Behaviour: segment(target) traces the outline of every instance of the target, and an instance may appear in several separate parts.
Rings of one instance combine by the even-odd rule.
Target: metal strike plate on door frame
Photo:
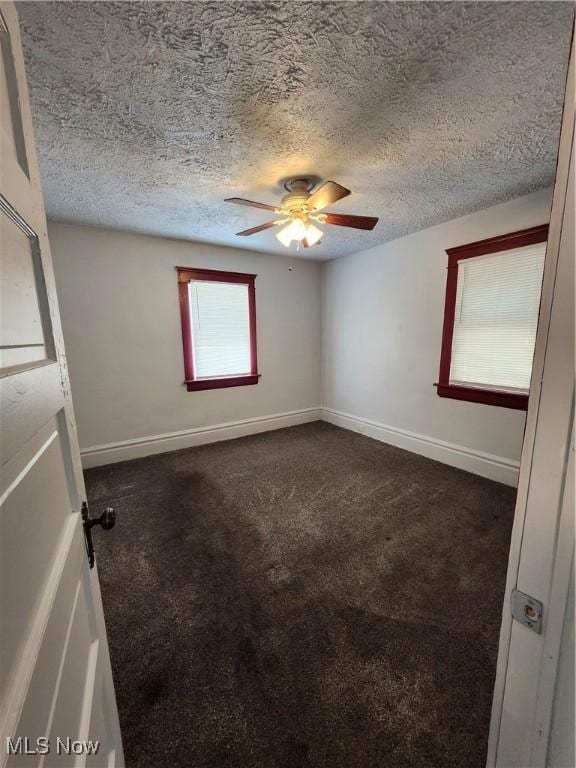
[[[543,603],[530,596],[513,588],[511,595],[511,608],[513,618],[536,633],[542,634]]]

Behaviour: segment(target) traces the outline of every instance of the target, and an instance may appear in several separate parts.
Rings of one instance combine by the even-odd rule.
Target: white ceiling
[[[381,217],[373,233],[327,226],[322,244],[299,255],[323,259],[347,254],[546,186],[553,180],[573,6],[563,2],[242,2],[225,0],[216,2],[18,2],[48,215],[56,219],[287,254],[270,231],[238,239],[233,233],[271,219],[266,211],[230,206],[222,199],[234,195],[276,204],[282,193],[281,180],[298,174],[335,180],[351,189],[353,194],[330,210]]]

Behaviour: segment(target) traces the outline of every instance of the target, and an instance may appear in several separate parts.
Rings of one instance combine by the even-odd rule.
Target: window
[[[436,386],[439,396],[526,410],[527,406],[538,317],[548,224],[507,235],[446,250],[449,257],[439,382]]]
[[[184,356],[185,378],[188,391],[238,386],[258,383],[256,342],[255,293],[255,275],[178,267],[178,277]]]

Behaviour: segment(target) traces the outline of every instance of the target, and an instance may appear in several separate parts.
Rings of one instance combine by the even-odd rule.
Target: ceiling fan
[[[327,181],[313,193],[314,183],[305,178],[295,178],[283,184],[288,193],[277,206],[256,202],[241,198],[228,198],[225,202],[254,207],[271,211],[283,217],[237,233],[238,236],[249,236],[276,226],[283,226],[275,237],[288,248],[292,241],[307,247],[320,243],[323,231],[313,223],[328,224],[366,230],[372,230],[378,221],[376,217],[360,216],[322,212],[326,207],[351,194],[350,190],[333,181]]]

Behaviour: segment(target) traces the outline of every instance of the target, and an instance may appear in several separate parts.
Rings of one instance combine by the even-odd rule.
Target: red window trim
[[[185,380],[188,391],[194,391],[224,388],[257,384],[260,378],[257,365],[255,281],[256,274],[249,274],[208,269],[200,269],[185,267],[176,267],[178,275],[179,298],[181,317],[184,360]],[[188,295],[188,283],[193,280],[246,284],[248,288],[250,339],[250,374],[238,376],[196,379],[194,374],[192,330],[192,325]]]
[[[493,389],[451,385],[450,378],[451,355],[456,302],[458,263],[462,260],[539,243],[547,241],[549,224],[542,225],[448,249],[447,248],[448,260],[445,305],[440,364],[439,381],[436,385],[438,396],[467,401],[486,404],[527,411],[528,395]]]

